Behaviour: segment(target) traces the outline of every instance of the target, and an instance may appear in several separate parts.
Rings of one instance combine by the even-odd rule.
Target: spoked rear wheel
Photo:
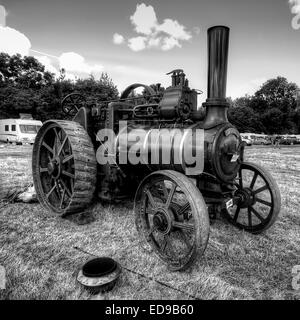
[[[193,263],[195,259],[205,251],[209,235],[209,220],[206,205],[200,192],[194,184],[183,174],[173,171],[158,171],[145,178],[138,188],[135,199],[135,205],[136,225],[139,233],[153,248],[156,254],[168,265],[169,269],[175,271],[187,269]]]
[[[225,211],[225,217],[234,225],[239,228],[254,234],[258,234],[270,228],[276,220],[280,211],[281,205],[281,198],[279,189],[275,180],[266,170],[256,164],[248,163],[242,163],[241,166],[238,177],[237,189],[234,195],[241,199],[235,206]]]
[[[45,208],[62,216],[81,211],[87,207],[90,203],[94,193],[96,184],[96,163],[95,154],[92,143],[88,135],[82,126],[75,122],[55,120],[46,122],[39,131],[36,138],[33,149],[32,165],[33,177],[35,187],[39,201]]]

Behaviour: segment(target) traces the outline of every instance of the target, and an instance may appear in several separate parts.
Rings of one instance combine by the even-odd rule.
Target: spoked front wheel
[[[208,241],[209,233],[209,218],[205,202],[200,192],[190,179],[180,173],[173,171],[159,171],[151,174],[143,180],[137,191],[135,199],[135,204],[136,226],[141,237],[145,238],[154,250],[157,255],[168,265],[169,269],[175,271],[187,269],[193,263],[197,256],[201,255],[205,250]]]
[[[254,234],[258,234],[270,228],[276,220],[280,211],[281,205],[281,198],[279,189],[275,180],[267,171],[258,165],[250,163],[242,163],[239,172],[236,187],[235,198],[239,199],[233,207],[225,211],[224,210],[225,216],[229,222],[239,228]]]

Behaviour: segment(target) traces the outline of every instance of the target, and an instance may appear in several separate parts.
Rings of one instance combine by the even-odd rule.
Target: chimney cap
[[[220,25],[215,25],[217,26],[213,26],[208,29],[208,32],[212,31],[214,29],[219,29],[217,28],[223,29],[227,29],[229,32],[230,28],[228,26]]]

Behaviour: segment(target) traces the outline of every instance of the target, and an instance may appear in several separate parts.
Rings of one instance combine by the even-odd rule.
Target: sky
[[[120,92],[133,83],[137,82],[146,84],[159,83],[166,87],[170,85],[171,79],[165,74],[174,69],[180,68],[184,70],[192,88],[204,90],[204,94],[199,100],[200,104],[206,99],[207,81],[207,29],[214,25],[225,25],[230,27],[230,43],[228,73],[227,96],[234,98],[248,94],[253,94],[266,80],[281,75],[300,86],[300,0],[162,0],[118,0],[101,1],[97,0],[0,0],[0,51],[34,56],[44,64],[48,70],[57,74],[60,67],[66,68],[67,78],[86,77],[92,72],[96,78],[103,72],[107,72],[117,86]]]

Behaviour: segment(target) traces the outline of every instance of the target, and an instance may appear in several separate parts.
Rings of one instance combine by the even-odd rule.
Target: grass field
[[[292,290],[292,267],[300,264],[300,215],[299,211],[300,185],[300,147],[287,147],[277,150],[267,147],[251,147],[246,150],[246,159],[265,166],[277,180],[282,196],[282,209],[278,222],[263,235],[255,236],[239,231],[221,219],[211,225],[210,240],[204,257],[199,258],[195,266],[188,272],[170,272],[154,254],[140,245],[134,223],[133,204],[128,202],[117,205],[108,205],[94,204],[87,213],[77,215],[64,219],[52,216],[38,204],[27,204],[17,203],[8,205],[0,210],[0,264],[6,268],[7,276],[6,290],[0,290],[0,299],[189,299],[188,295],[163,287],[155,282],[124,271],[116,287],[104,296],[91,297],[77,282],[76,278],[79,267],[91,257],[74,249],[75,246],[97,255],[108,255],[119,261],[122,265],[204,299],[300,299],[300,294]],[[8,186],[23,186],[31,181],[31,146],[0,146],[0,193],[5,194]]]

